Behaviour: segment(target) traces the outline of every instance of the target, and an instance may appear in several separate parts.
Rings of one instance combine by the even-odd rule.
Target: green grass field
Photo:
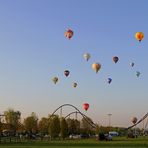
[[[122,137],[124,138],[114,138],[113,141],[98,141],[94,139],[77,140],[73,140],[57,141],[46,141],[42,142],[40,141],[20,142],[16,143],[16,142],[9,143],[9,142],[0,144],[0,148],[61,148],[59,147],[68,148],[85,148],[83,147],[90,148],[111,148],[109,147],[114,148],[148,148],[148,137],[141,137],[134,139],[129,139]]]

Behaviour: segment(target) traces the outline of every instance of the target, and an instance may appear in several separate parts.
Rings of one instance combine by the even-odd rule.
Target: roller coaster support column
[[[144,119],[143,121],[143,136],[144,134],[145,127],[144,124]]]
[[[77,119],[77,113],[76,111],[75,115],[76,121]]]
[[[60,113],[60,118],[62,118],[62,108],[61,106]]]

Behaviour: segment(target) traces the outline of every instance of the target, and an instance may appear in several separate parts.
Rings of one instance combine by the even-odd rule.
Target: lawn
[[[45,141],[41,142],[42,141],[31,141],[21,142],[15,143],[17,142],[7,143],[2,143],[0,144],[0,148],[61,148],[59,147],[68,148],[85,148],[83,147],[90,148],[111,148],[109,147],[114,148],[148,148],[148,137],[141,137],[134,139],[128,139],[124,137],[122,138],[114,138],[113,141],[98,141],[94,139],[77,140],[73,140],[57,141],[48,141],[50,142]]]

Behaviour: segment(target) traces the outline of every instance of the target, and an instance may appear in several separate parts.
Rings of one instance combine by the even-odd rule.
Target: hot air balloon
[[[138,71],[136,71],[136,76],[139,77],[141,73]]]
[[[107,81],[109,84],[113,81],[112,80],[111,78],[108,78]]]
[[[77,83],[75,81],[73,84],[73,87],[77,87]]]
[[[88,103],[84,103],[83,105],[83,109],[87,111],[89,107],[89,104]]]
[[[136,124],[137,120],[137,118],[135,117],[132,118],[132,123],[135,124]]]
[[[92,65],[92,69],[95,70],[96,74],[100,69],[101,67],[101,64],[99,63],[93,63]]]
[[[114,56],[113,59],[114,63],[117,63],[119,59],[117,56]]]
[[[69,75],[70,71],[69,70],[65,70],[64,73],[65,76],[67,77]]]
[[[83,56],[86,61],[88,61],[90,58],[91,57],[89,53],[85,53]]]
[[[141,32],[136,32],[135,37],[139,42],[144,38],[144,34]]]
[[[131,68],[132,67],[135,65],[132,61],[130,64]]]
[[[71,29],[68,29],[64,34],[66,38],[71,39],[74,33]]]
[[[53,77],[52,80],[54,83],[55,85],[58,81],[58,77]]]

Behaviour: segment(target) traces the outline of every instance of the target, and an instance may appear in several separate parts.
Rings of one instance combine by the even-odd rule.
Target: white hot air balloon
[[[91,55],[89,53],[85,53],[83,56],[86,61],[88,61],[90,59]]]

